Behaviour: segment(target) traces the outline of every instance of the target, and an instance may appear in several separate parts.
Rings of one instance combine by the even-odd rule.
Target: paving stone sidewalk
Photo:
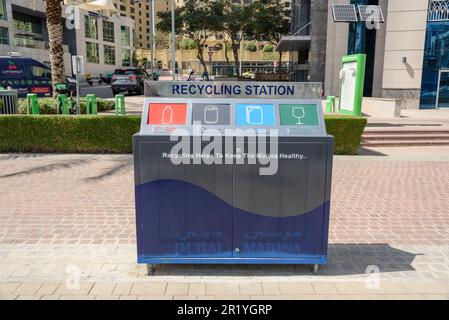
[[[382,155],[361,157],[335,157],[330,233],[329,263],[316,277],[307,266],[164,266],[152,278],[146,275],[145,267],[135,264],[134,190],[132,156],[125,155],[0,155],[0,299],[176,299],[180,298],[235,299],[331,299],[346,298],[351,299],[420,298],[449,299],[449,183],[449,161],[441,157],[415,160],[413,156],[402,158]],[[80,289],[71,288],[79,280]]]

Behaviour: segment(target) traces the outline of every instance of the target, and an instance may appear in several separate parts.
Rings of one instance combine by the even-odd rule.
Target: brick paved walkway
[[[147,277],[143,266],[135,265],[135,248],[133,172],[131,156],[51,155],[0,155],[0,298],[10,299],[85,298],[201,298],[285,298],[402,298],[449,298],[449,176],[449,161],[414,161],[413,157],[406,157],[406,162],[393,157],[335,157],[331,213],[329,264],[318,277],[311,275],[309,268],[304,266],[169,266],[162,268],[155,277]],[[380,289],[368,289],[366,283],[373,275],[366,275],[366,268],[372,264],[379,268]],[[66,281],[79,273],[81,288],[77,290],[67,288]]]

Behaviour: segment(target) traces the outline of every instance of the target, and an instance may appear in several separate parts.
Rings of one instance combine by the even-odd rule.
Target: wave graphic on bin
[[[234,264],[236,258],[256,259],[279,258],[286,258],[285,263],[291,263],[291,259],[300,259],[302,263],[308,259],[313,263],[325,263],[327,252],[327,231],[316,233],[312,231],[327,228],[330,202],[325,202],[316,208],[294,216],[285,217],[281,216],[276,217],[254,213],[248,210],[237,208],[208,190],[185,181],[167,179],[148,182],[136,187],[136,207],[138,212],[137,231],[139,239],[138,252],[139,262],[148,262],[148,257],[169,258],[231,258]],[[236,247],[240,248],[237,255],[235,251]],[[170,228],[163,228],[165,224]]]

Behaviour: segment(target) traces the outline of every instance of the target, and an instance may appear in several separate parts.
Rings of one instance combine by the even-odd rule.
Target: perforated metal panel
[[[333,138],[280,137],[278,145],[279,159],[275,175],[260,175],[261,164],[193,164],[177,165],[161,155],[170,151],[176,142],[170,142],[168,137],[135,136],[134,142],[136,171],[136,215],[139,262],[152,263],[229,263],[233,261],[239,263],[322,263],[326,262]],[[253,150],[252,142],[245,142],[244,151]],[[234,153],[237,147],[233,142]]]
[[[248,206],[250,212],[272,212],[272,217],[283,217],[291,215],[291,207],[298,208],[298,212],[306,211],[308,198],[308,194],[309,160],[300,161],[282,160],[279,162],[278,173],[274,176],[260,176],[259,167],[254,165],[250,167],[249,182],[250,186],[249,191],[249,202]],[[267,195],[267,190],[271,191]]]

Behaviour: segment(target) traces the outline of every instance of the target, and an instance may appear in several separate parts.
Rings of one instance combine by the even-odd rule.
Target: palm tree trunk
[[[63,48],[63,37],[62,14],[62,0],[46,0],[46,19],[49,38],[51,69],[53,92],[54,97],[56,94],[56,83],[64,83],[65,79],[64,53]]]

